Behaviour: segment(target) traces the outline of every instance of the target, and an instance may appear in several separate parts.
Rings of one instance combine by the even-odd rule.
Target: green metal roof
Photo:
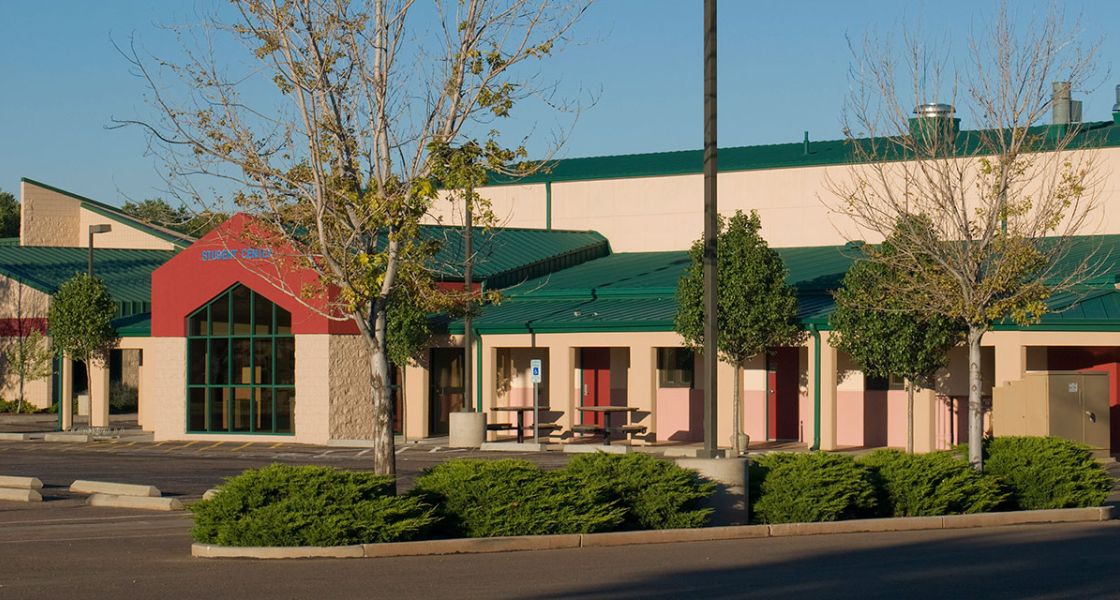
[[[495,228],[487,230],[480,228],[475,230],[472,242],[474,254],[473,277],[475,281],[485,281],[489,288],[502,288],[530,279],[539,277],[598,258],[606,256],[610,253],[609,241],[599,233],[591,231],[548,230],[513,228]],[[463,263],[465,255],[463,232],[461,227],[427,225],[420,228],[420,236],[423,240],[437,242],[440,247],[429,265],[437,279],[445,281],[461,281],[463,277]]]
[[[174,251],[117,249],[95,249],[95,274],[105,282],[113,299],[118,303],[120,315],[132,315],[149,311],[151,300],[151,272],[175,255]],[[81,248],[6,246],[0,245],[0,275],[19,281],[44,293],[53,295],[63,283],[77,273],[87,272],[88,250]]]
[[[149,337],[151,334],[151,312],[147,312],[127,316],[119,317],[113,320],[113,325],[119,337]]]
[[[702,173],[703,150],[680,151],[562,159],[543,163],[535,173],[521,178],[491,174],[490,185],[502,185],[696,174]],[[849,164],[855,160],[850,143],[844,139],[809,142],[807,148],[803,141],[792,143],[722,148],[718,150],[720,172],[745,171],[797,167]],[[1120,146],[1120,126],[1111,121],[1082,123],[1079,135],[1074,138],[1071,147],[1089,146],[1112,147]],[[982,131],[961,131],[957,137],[957,150],[961,155],[975,153],[981,135],[991,135]],[[1031,128],[1032,134],[1044,134],[1052,126],[1044,125]],[[856,140],[862,144],[870,144],[870,140]],[[875,142],[887,141],[881,138]]]
[[[168,229],[149,224],[124,212],[119,208],[25,177],[20,180],[64,195],[80,202],[83,208],[106,217],[127,223],[129,225],[161,239],[171,243],[178,248],[184,248],[196,241],[193,237]]]
[[[672,331],[676,308],[675,294],[678,280],[690,262],[686,251],[621,253],[590,261],[504,290],[502,304],[486,306],[473,322],[482,334],[535,332],[598,331]],[[1120,235],[1074,237],[1070,241],[1069,250],[1058,270],[1071,270],[1088,257],[1096,266],[1093,277],[1077,289],[1058,294],[1049,300],[1051,310],[1038,325],[1023,327],[1010,323],[996,325],[993,329],[1120,331],[1120,292],[1114,287],[1120,273]],[[848,246],[776,248],[790,274],[786,280],[798,290],[798,319],[803,325],[829,329],[829,318],[835,307],[831,292],[841,284],[843,276],[858,254],[858,249]],[[463,332],[462,320],[446,320],[441,323],[452,333]]]

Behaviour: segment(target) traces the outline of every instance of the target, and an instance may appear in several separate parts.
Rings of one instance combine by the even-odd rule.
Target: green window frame
[[[266,435],[294,435],[295,393],[295,338],[291,329],[291,313],[246,286],[236,283],[187,316],[186,407],[186,429],[188,433],[220,433]]]

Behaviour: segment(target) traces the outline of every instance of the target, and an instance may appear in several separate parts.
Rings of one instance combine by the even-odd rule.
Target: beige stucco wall
[[[95,248],[148,249],[159,250],[172,250],[176,248],[174,244],[136,228],[124,221],[103,216],[87,209],[79,207],[79,220],[77,230],[77,236],[68,246],[88,247],[88,226],[98,224],[108,224],[112,227],[109,232],[96,234],[94,242]]]
[[[0,319],[42,319],[48,316],[50,297],[44,293],[6,277],[0,276]],[[3,351],[18,339],[12,338],[0,338],[0,398],[11,401],[18,397],[18,376],[13,373],[3,358]],[[37,408],[46,408],[51,403],[51,391],[48,377],[40,380],[25,382],[24,399]]]
[[[84,247],[88,246],[88,226],[95,224],[111,224],[112,231],[95,236],[95,247],[172,250],[176,247],[171,243],[141,230],[126,221],[103,216],[82,207],[79,200],[23,180],[21,184],[21,246]]]
[[[605,235],[616,252],[686,249],[702,232],[702,174],[658,177],[645,177],[552,183],[552,228],[560,229],[596,230]],[[876,234],[858,229],[851,220],[837,211],[838,199],[831,190],[852,178],[852,167],[840,165],[824,167],[808,167],[722,172],[718,179],[718,199],[721,214],[754,209],[760,213],[765,237],[773,247],[836,245],[856,238],[873,242],[881,239]],[[1096,177],[1091,190],[1102,208],[1087,222],[1082,234],[1120,233],[1120,148],[1107,148],[1093,154]],[[545,228],[546,216],[544,209],[545,184],[483,187],[478,193],[491,200],[494,213],[507,225]],[[432,218],[458,224],[460,209],[443,200],[432,208]],[[1064,153],[1062,157],[1080,161],[1078,153]]]
[[[155,440],[186,439],[186,338],[150,338],[146,343],[141,387],[145,389],[144,396],[144,428],[153,432]]]

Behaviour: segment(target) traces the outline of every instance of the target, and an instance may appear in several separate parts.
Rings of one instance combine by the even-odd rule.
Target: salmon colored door
[[[581,406],[607,406],[611,405],[610,392],[610,348],[583,348],[580,359],[582,379]],[[583,412],[581,420],[582,424],[592,424],[602,427],[605,422],[603,413]]]
[[[767,437],[772,440],[799,440],[799,348],[774,348],[767,353],[767,412],[768,418]]]

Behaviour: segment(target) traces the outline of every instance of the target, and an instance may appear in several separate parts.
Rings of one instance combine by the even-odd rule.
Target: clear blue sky
[[[198,9],[213,6],[210,2],[127,0],[6,0],[0,11],[0,189],[17,193],[20,176],[32,178],[113,204],[161,195],[161,165],[145,152],[145,138],[138,129],[106,130],[111,118],[146,118],[152,114],[142,98],[143,86],[111,44],[112,38],[125,43],[132,34],[152,53],[170,55],[177,49],[173,37],[158,24],[195,20]],[[840,138],[840,112],[847,90],[846,72],[850,62],[846,36],[857,38],[870,29],[887,32],[915,24],[964,51],[967,30],[988,25],[996,3],[987,1],[804,1],[764,2],[721,0],[719,20],[719,143],[728,146],[798,141],[806,129],[814,140]],[[569,94],[592,89],[599,99],[577,122],[559,156],[584,156],[700,148],[701,142],[702,0],[599,0],[574,33],[579,42],[545,66]],[[1115,84],[1120,82],[1120,32],[1104,38],[1097,89],[1083,98],[1085,120],[1110,119]],[[1113,0],[1070,0],[1060,3],[1069,16],[1083,15],[1086,40],[1104,37],[1120,15]],[[518,128],[546,132],[555,126],[556,117],[530,106],[514,113]],[[1012,1],[1013,10],[1022,16],[1045,11],[1048,3]],[[541,153],[548,143],[543,138],[530,144],[531,153]]]

